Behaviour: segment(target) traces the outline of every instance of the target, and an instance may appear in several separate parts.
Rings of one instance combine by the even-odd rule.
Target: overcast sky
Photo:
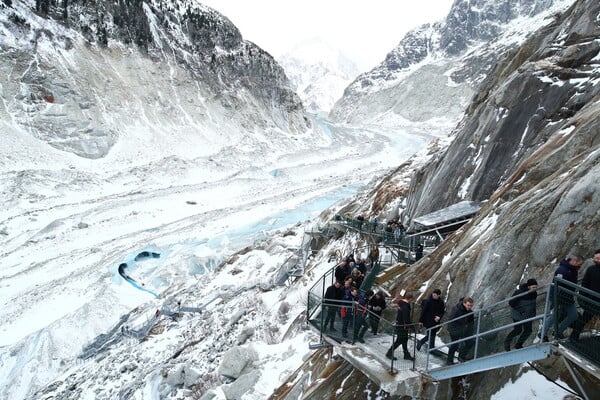
[[[407,31],[424,23],[442,20],[447,14],[454,0],[297,0],[198,0],[217,10],[229,18],[240,30],[244,38],[253,42],[276,57],[284,53],[303,40],[318,36],[328,43],[340,49],[364,70],[370,69],[382,61],[387,53],[395,47]]]

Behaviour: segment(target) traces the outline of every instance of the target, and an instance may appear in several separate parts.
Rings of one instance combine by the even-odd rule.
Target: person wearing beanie
[[[520,284],[512,296],[508,303],[511,308],[511,316],[514,322],[522,321],[534,317],[536,313],[536,307],[537,291],[538,285],[535,279],[531,278],[524,284]],[[511,331],[507,336],[504,343],[504,347],[507,352],[511,350],[511,343],[514,338],[519,336],[515,345],[515,349],[521,349],[524,343],[532,333],[532,321],[528,321],[515,325]]]

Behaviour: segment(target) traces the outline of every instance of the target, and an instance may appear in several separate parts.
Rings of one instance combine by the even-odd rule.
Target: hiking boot
[[[330,331],[334,332],[337,332],[337,330],[333,327],[332,328],[331,326]]]
[[[362,337],[358,337],[360,338],[357,338],[358,342],[363,343],[365,343],[365,341]]]
[[[510,342],[504,342],[504,350],[508,352],[511,351],[510,344]]]
[[[522,349],[523,347],[523,343],[516,343],[515,345],[515,349]]]
[[[416,358],[412,357],[410,353],[404,353],[404,357],[402,357],[406,360],[414,361],[415,359]]]
[[[548,336],[543,336],[542,341],[545,342],[549,342],[549,340]]]
[[[386,354],[386,357],[389,359],[393,360],[397,360],[397,358],[393,355],[393,351],[389,350],[388,351]]]
[[[454,365],[457,364],[453,361],[447,360],[446,363],[446,365]]]

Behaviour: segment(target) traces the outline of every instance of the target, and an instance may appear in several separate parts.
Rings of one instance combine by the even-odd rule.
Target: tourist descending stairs
[[[307,318],[309,325],[320,333],[321,345],[337,346],[339,354],[372,379],[376,383],[393,387],[390,378],[399,371],[406,371],[393,379],[415,379],[415,373],[436,380],[443,380],[484,371],[538,361],[550,357],[562,357],[579,389],[579,394],[586,399],[591,399],[589,382],[600,382],[600,333],[596,330],[583,330],[577,341],[556,337],[546,342],[537,336],[553,311],[561,314],[563,305],[557,301],[562,291],[566,291],[577,299],[580,304],[585,301],[600,310],[600,303],[591,300],[587,289],[556,277],[553,283],[539,288],[535,315],[525,320],[514,322],[511,316],[510,297],[474,312],[473,334],[452,342],[447,334],[449,321],[442,323],[436,339],[435,347],[429,349],[426,343],[420,351],[416,351],[416,344],[421,334],[410,336],[408,346],[413,361],[405,360],[401,357],[386,358],[385,354],[395,340],[392,320],[381,317],[378,335],[366,334],[364,343],[357,342],[354,338],[342,338],[339,334],[340,321],[336,311],[336,321],[332,324],[324,325],[326,312],[323,301],[324,292],[333,281],[333,269],[325,274],[309,291],[308,298]],[[505,339],[515,326],[530,321],[534,328],[533,333],[519,348],[506,350]],[[462,353],[465,358],[455,359],[453,364],[447,365],[448,347],[453,344],[470,347]],[[353,304],[339,300],[332,306],[338,309],[347,308],[346,312],[352,313]],[[556,310],[551,310],[549,294],[551,285],[557,287],[554,291]],[[380,373],[383,365],[389,376]],[[558,328],[550,326],[550,332]],[[369,358],[370,362],[365,362],[365,358]],[[577,364],[577,371],[572,366]],[[585,373],[585,379],[580,378]]]

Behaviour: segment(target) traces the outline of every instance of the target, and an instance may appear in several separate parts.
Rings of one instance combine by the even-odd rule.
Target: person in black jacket
[[[429,297],[429,298],[422,302],[421,313],[419,321],[427,329],[431,328],[439,324],[445,312],[445,304],[441,297],[441,289],[435,289]],[[439,326],[430,330],[429,330],[427,334],[417,342],[417,350],[420,350],[423,344],[428,341],[429,345],[429,349],[435,347],[435,340],[436,334],[439,329]]]
[[[340,300],[342,300],[344,295],[344,291],[342,287],[342,283],[339,281],[335,281],[332,285],[328,287],[325,293],[324,298],[324,304],[326,311],[326,318],[323,327],[324,330],[329,326],[331,331],[336,331],[334,327],[336,313],[340,308],[341,304]]]
[[[369,300],[369,310],[372,312],[369,316],[372,334],[377,335],[381,315],[383,311],[386,307],[385,293],[383,291],[379,291]]]
[[[459,303],[455,306],[450,315],[449,319],[448,330],[452,341],[457,341],[473,334],[474,322],[474,316],[472,308],[474,302],[472,298],[469,297],[461,298]],[[466,359],[466,356],[473,344],[473,339],[459,343],[454,343],[449,346],[447,358],[447,364],[450,365],[454,364],[454,356],[457,350],[459,350],[459,361]]]
[[[573,325],[573,330],[569,338],[572,341],[578,341],[580,334],[587,322],[588,322],[596,315],[600,315],[600,306],[594,305],[591,301],[586,301],[585,297],[598,303],[600,303],[600,248],[595,253],[593,259],[594,264],[590,266],[586,269],[582,283],[583,287],[595,292],[595,294],[588,293],[581,291],[581,296],[578,301],[584,312]]]
[[[549,294],[553,309],[552,313],[547,319],[542,331],[542,338],[545,343],[549,341],[547,334],[550,328],[555,325],[555,319],[559,320],[558,330],[555,334],[556,339],[563,339],[563,333],[570,325],[578,319],[579,315],[575,304],[575,300],[573,295],[569,293],[573,288],[563,283],[556,282],[550,289]],[[578,271],[584,261],[582,257],[578,255],[569,255],[568,257],[560,261],[559,266],[555,272],[554,277],[561,278],[574,284],[577,284],[578,276]],[[557,290],[557,287],[564,287],[565,290],[559,291],[558,304],[554,304],[554,290]]]
[[[536,312],[536,303],[538,282],[534,279],[530,279],[524,284],[520,284],[517,289],[512,295],[508,305],[511,307],[511,316],[514,322],[522,321],[535,316]],[[513,339],[518,336],[517,341],[515,345],[515,349],[520,349],[532,332],[532,321],[528,321],[514,326],[507,336],[504,343],[504,347],[507,352],[511,350],[510,346]]]
[[[352,270],[349,265],[350,264],[346,261],[342,261],[341,263],[337,265],[334,272],[335,278],[337,281],[344,282],[344,281],[349,274],[350,274]]]
[[[395,360],[394,350],[401,345],[402,345],[405,360],[414,360],[414,357],[410,353],[407,346],[409,335],[409,331],[413,329],[411,318],[411,304],[414,298],[412,294],[406,293],[398,302],[398,310],[395,325],[396,335],[396,339],[386,354],[387,358]]]

